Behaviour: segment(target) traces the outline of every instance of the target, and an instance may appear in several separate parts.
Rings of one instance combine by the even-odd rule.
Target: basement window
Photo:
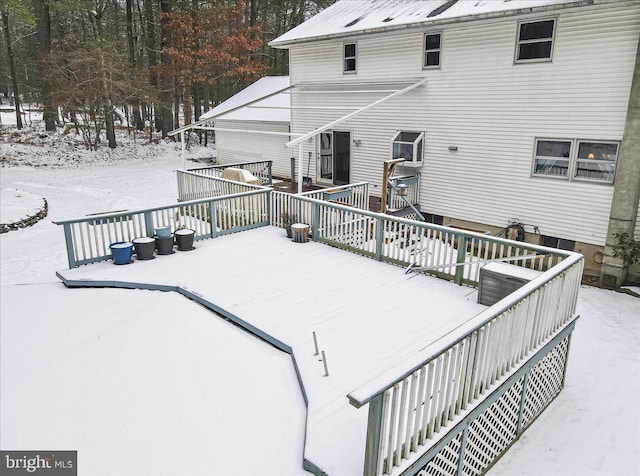
[[[560,249],[570,251],[574,251],[576,242],[572,240],[569,240],[551,236],[542,235],[541,244],[546,247]]]
[[[355,43],[349,43],[343,45],[343,73],[356,73],[356,57],[357,49]]]
[[[551,61],[553,48],[556,19],[550,19],[533,22],[522,22],[518,24],[518,32],[516,48],[516,63]]]

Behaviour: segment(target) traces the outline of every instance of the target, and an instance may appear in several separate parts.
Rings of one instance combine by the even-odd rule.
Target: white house
[[[311,173],[317,183],[340,184],[366,180],[374,185],[373,194],[381,194],[383,161],[397,157],[411,158],[413,163],[404,169],[421,173],[420,207],[431,221],[498,233],[514,221],[523,225],[529,240],[584,253],[587,269],[596,272],[602,262],[615,187],[623,178],[617,175],[637,54],[640,29],[640,2],[588,0],[435,0],[413,1],[377,0],[342,0],[271,42],[272,47],[289,49],[291,86],[291,132],[306,135],[289,143],[296,152],[298,141],[303,144],[302,158],[315,157]],[[636,220],[638,194],[631,189],[628,210],[632,210],[636,236],[640,233],[640,220]],[[626,135],[629,144],[640,134]]]
[[[290,164],[291,150],[284,146],[290,139],[290,94],[278,93],[289,86],[289,78],[285,75],[262,78],[201,116],[200,123],[211,119],[215,123],[217,156],[218,163],[243,162],[269,160],[273,161],[272,172],[275,176],[286,177],[290,176]]]

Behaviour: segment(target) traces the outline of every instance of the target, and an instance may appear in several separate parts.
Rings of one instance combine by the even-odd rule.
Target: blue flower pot
[[[129,242],[115,242],[110,245],[110,249],[111,251],[114,264],[119,265],[129,264],[131,261],[133,248],[133,244]]]

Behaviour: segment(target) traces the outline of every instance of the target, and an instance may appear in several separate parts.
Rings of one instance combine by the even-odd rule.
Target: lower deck
[[[291,354],[308,408],[304,461],[328,474],[362,474],[367,426],[367,408],[354,409],[348,402],[347,394],[455,329],[486,308],[477,303],[477,290],[421,274],[405,275],[403,269],[314,242],[299,244],[286,239],[284,230],[273,227],[263,227],[196,243],[196,249],[116,267],[111,261],[60,271],[59,276],[69,286],[114,286],[177,291],[199,302]],[[326,355],[327,377],[320,355],[315,355],[313,332],[317,335],[318,349]]]

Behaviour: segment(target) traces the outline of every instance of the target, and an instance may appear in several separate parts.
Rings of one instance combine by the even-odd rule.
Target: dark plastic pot
[[[190,229],[183,229],[175,232],[175,236],[177,245],[178,246],[178,250],[183,251],[188,251],[194,249],[193,242],[194,244],[194,239],[195,231]]]
[[[168,237],[156,237],[155,241],[157,252],[158,250],[158,255],[166,255],[174,253],[173,249],[174,243],[174,239],[172,235]]]
[[[135,249],[136,255],[137,260],[148,260],[154,258],[155,246],[156,248],[155,239],[147,237],[143,237],[141,238],[137,238],[133,240],[133,244]]]
[[[110,245],[110,249],[111,251],[114,264],[119,265],[130,264],[133,250],[133,244],[129,242],[115,242]]]
[[[171,236],[171,227],[166,226],[168,227],[161,227],[155,228],[155,235],[158,237],[162,238],[166,238]]]

